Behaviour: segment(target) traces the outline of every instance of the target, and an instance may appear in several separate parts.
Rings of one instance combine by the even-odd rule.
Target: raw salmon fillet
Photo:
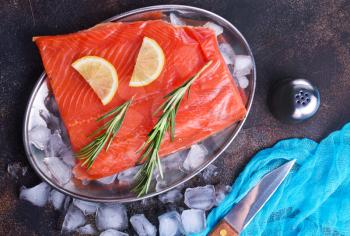
[[[164,21],[156,20],[127,23],[105,23],[84,31],[60,36],[51,36],[35,37],[34,41],[38,46],[47,75],[49,84],[59,108],[60,114],[67,129],[71,144],[74,151],[78,151],[92,139],[87,137],[103,123],[94,121],[100,116],[136,95],[135,99],[128,111],[122,126],[108,151],[101,152],[90,169],[83,168],[79,162],[74,169],[75,177],[79,179],[95,179],[111,175],[136,165],[139,156],[136,152],[146,140],[148,134],[158,119],[152,114],[164,101],[163,96],[176,88],[195,74],[210,60],[214,61],[191,87],[190,95],[185,97],[182,102],[176,118],[175,140],[170,143],[169,136],[165,137],[161,146],[160,155],[164,156],[188,147],[244,118],[246,110],[234,81],[219,51],[215,34],[210,29],[199,27],[176,27]],[[103,57],[114,65],[119,77],[119,87],[116,95],[108,105],[104,106],[83,78],[70,65],[76,60],[87,55]],[[145,87],[133,88],[128,86],[136,60],[137,55],[144,36],[154,39],[163,49],[166,61],[161,74],[158,79]]]

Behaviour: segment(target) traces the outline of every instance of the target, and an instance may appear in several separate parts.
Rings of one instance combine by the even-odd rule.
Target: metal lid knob
[[[315,115],[319,108],[320,102],[320,95],[318,89],[314,86],[308,81],[304,79],[286,79],[278,83],[273,87],[271,95],[269,99],[270,110],[276,118],[286,123],[299,123],[308,119]]]

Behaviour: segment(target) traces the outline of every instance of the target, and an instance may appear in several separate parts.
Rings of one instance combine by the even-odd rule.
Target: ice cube
[[[49,139],[45,151],[46,156],[49,157],[55,156],[58,157],[60,156],[68,150],[69,150],[68,148],[63,141],[61,135],[57,132],[59,131],[55,131],[53,134],[49,135]]]
[[[22,167],[21,165],[22,164],[18,162],[16,163],[8,164],[7,168],[7,172],[9,173],[12,178],[17,179],[21,176],[24,176],[27,172],[28,171],[28,167],[26,166]]]
[[[64,185],[69,182],[72,176],[72,171],[71,167],[67,166],[62,160],[57,157],[46,157],[48,158],[44,158],[44,162],[48,168],[52,176],[60,185]]]
[[[98,208],[98,209],[96,213],[96,225],[98,229],[102,231],[103,230],[110,229],[112,228],[118,230],[123,230],[127,228],[128,227],[128,223],[127,212],[125,206],[120,204],[105,204]]]
[[[70,149],[65,150],[60,156],[60,159],[62,159],[62,161],[66,164],[71,167],[75,166],[76,160],[75,156],[74,155]]]
[[[49,193],[51,189],[49,185],[47,183],[43,182],[31,188],[27,188],[23,186],[21,187],[20,192],[19,198],[23,200],[25,200],[31,202],[33,205],[41,207],[45,205],[47,202],[49,197]]]
[[[44,102],[45,106],[49,112],[57,116],[59,115],[58,105],[57,104],[53,96],[54,95],[49,94],[45,99]]]
[[[53,132],[57,131],[57,132],[61,133],[62,132],[61,127],[61,123],[60,119],[56,116],[52,114],[51,114],[44,110],[40,110],[39,113],[40,117],[44,120],[48,128],[49,129]]]
[[[195,233],[199,233],[206,228],[206,218],[205,213],[203,210],[195,209],[190,209],[188,210],[184,210],[181,215],[181,218],[184,230],[185,230],[186,235]]]
[[[177,152],[167,156],[167,157],[162,158],[161,161],[162,170],[166,172],[166,171],[171,170],[180,169],[183,163],[187,153],[187,151],[180,151],[182,152]]]
[[[206,161],[206,159],[208,152],[206,148],[202,145],[198,144],[193,144],[183,164],[183,168],[188,171],[196,170],[199,167]]]
[[[99,204],[97,203],[81,200],[77,199],[73,199],[73,204],[78,208],[85,214],[83,215],[88,215],[95,214],[99,206]]]
[[[232,190],[232,187],[227,185],[226,186],[221,184],[215,186],[215,190],[216,200],[215,205],[219,205],[224,199],[228,193]]]
[[[230,65],[234,64],[235,59],[236,55],[233,49],[230,44],[226,43],[222,43],[219,45],[219,49],[223,57],[226,64]]]
[[[173,180],[176,181],[177,175],[185,175],[177,170],[181,170],[187,151],[180,151],[182,152],[178,152],[168,155],[168,156],[161,159],[161,166],[163,174],[169,172],[174,173],[178,173],[173,176],[169,175],[168,177],[164,177],[167,179],[169,176],[168,182],[170,181],[172,182]],[[158,168],[154,171],[154,175],[160,182],[160,173]],[[164,187],[160,187],[161,190]]]
[[[215,165],[211,164],[203,171],[202,175],[205,182],[208,183],[212,182],[214,179],[214,181],[218,178],[219,174],[219,170],[218,169]]]
[[[182,171],[178,169],[174,169],[172,170],[168,170],[164,171],[163,179],[160,174],[157,175],[156,180],[156,191],[160,191],[166,188],[175,183],[184,177],[186,174]]]
[[[170,13],[170,16],[169,14],[171,24],[179,26],[187,25],[183,22],[184,21],[180,19],[176,14],[172,13]]]
[[[223,33],[223,27],[216,24],[212,22],[208,22],[206,23],[202,26],[210,29],[213,30],[216,36],[218,36]]]
[[[35,126],[35,127],[31,129],[28,133],[29,142],[35,146],[37,148],[41,150],[45,150],[46,147],[49,140],[49,136],[51,135],[51,131],[48,128],[44,126]]]
[[[96,230],[91,224],[87,224],[87,225],[80,227],[75,231],[79,233],[79,234],[88,235],[97,235],[97,231]]]
[[[54,189],[50,191],[49,201],[53,206],[55,210],[60,210],[62,207],[66,196],[60,192]]]
[[[156,236],[157,230],[155,226],[151,224],[148,220],[144,215],[145,214],[139,214],[135,215],[130,218],[130,222],[136,232],[137,232],[138,236]]]
[[[123,232],[118,231],[113,229],[109,229],[107,230],[102,232],[99,236],[129,236],[129,235]]]
[[[180,201],[183,197],[183,195],[180,190],[179,190],[175,188],[163,194],[159,195],[158,199],[163,203],[174,203]]]
[[[208,210],[212,208],[214,206],[216,199],[215,193],[215,189],[213,185],[205,185],[207,186],[202,186],[194,188],[187,188],[185,192],[184,197],[185,198],[184,202],[189,208],[196,209]]]
[[[106,185],[111,184],[114,182],[118,174],[114,174],[114,175],[109,176],[95,180],[98,182]]]
[[[162,236],[176,236],[183,235],[184,233],[183,227],[181,222],[181,218],[179,213],[175,211],[171,211],[163,214],[158,217],[159,223],[159,235]]]
[[[246,89],[249,85],[249,81],[247,77],[246,76],[242,76],[237,78],[239,85],[242,89]]]
[[[84,214],[76,207],[72,204],[71,204],[65,216],[62,227],[62,233],[66,233],[74,231],[79,227],[85,224],[86,222],[86,220]]]
[[[67,211],[70,205],[71,201],[71,197],[67,196],[66,197],[64,201],[63,208],[64,211]]]
[[[123,184],[132,184],[134,181],[137,174],[141,167],[142,166],[136,166],[131,168],[130,168],[123,171],[119,173],[117,179],[118,177],[119,182]]]
[[[234,65],[234,74],[237,78],[250,74],[251,70],[252,70],[253,66],[252,58],[250,56],[246,55],[237,55],[235,56]]]

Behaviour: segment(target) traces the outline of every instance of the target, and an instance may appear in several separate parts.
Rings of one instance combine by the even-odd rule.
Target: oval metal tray
[[[45,109],[44,100],[46,97],[51,95],[46,82],[46,75],[43,73],[36,84],[29,100],[26,110],[23,131],[24,145],[27,156],[31,165],[41,178],[60,191],[73,197],[89,201],[108,202],[129,202],[139,200],[157,195],[167,191],[189,180],[203,170],[215,160],[230,144],[237,135],[245,122],[246,118],[221,132],[202,141],[201,144],[204,145],[208,152],[203,163],[197,168],[189,172],[179,169],[172,174],[179,178],[165,183],[162,187],[157,189],[153,186],[148,194],[142,197],[136,197],[130,190],[132,186],[116,181],[112,184],[104,185],[92,181],[88,183],[82,183],[74,178],[64,186],[57,183],[48,170],[43,161],[45,153],[35,148],[30,142],[28,132],[36,125],[41,123],[45,125],[39,117],[39,111]],[[249,81],[249,85],[246,89],[242,90],[247,98],[246,106],[248,111],[247,116],[251,107],[254,95],[256,82],[256,70],[253,55],[247,42],[242,35],[233,25],[223,18],[211,12],[194,7],[178,5],[159,5],[130,11],[111,18],[105,21],[120,21],[127,22],[141,20],[156,19],[160,19],[169,21],[169,15],[172,13],[180,17],[189,25],[198,26],[202,25],[206,22],[210,21],[223,27],[224,31],[222,35],[218,38],[219,43],[222,41],[229,43],[237,54],[251,55],[253,62],[253,68],[251,72],[247,77]]]

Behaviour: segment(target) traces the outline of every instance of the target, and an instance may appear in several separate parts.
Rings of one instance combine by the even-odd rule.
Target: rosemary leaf
[[[142,196],[148,193],[149,189],[152,179],[155,168],[158,168],[160,174],[163,179],[163,173],[159,156],[159,151],[161,144],[163,138],[166,132],[169,131],[171,140],[172,142],[174,140],[175,132],[175,118],[181,102],[187,91],[187,96],[189,96],[189,90],[194,81],[200,76],[207,67],[209,67],[212,62],[213,61],[209,61],[194,76],[189,79],[180,86],[165,96],[165,102],[155,111],[154,115],[155,115],[161,112],[157,122],[153,128],[148,135],[148,139],[141,147],[137,152],[143,151],[143,152],[139,159],[139,163],[143,163],[142,167],[137,174],[135,188],[134,186],[133,190],[138,196]]]
[[[104,147],[106,151],[107,151],[116,135],[121,127],[123,122],[125,118],[126,113],[133,99],[133,98],[128,101],[105,114],[97,119],[96,121],[100,121],[111,117],[111,119],[104,124],[93,132],[89,137],[93,137],[96,136],[92,141],[82,148],[74,155],[78,158],[83,161],[81,166],[87,166],[88,170],[92,166],[95,160]]]

